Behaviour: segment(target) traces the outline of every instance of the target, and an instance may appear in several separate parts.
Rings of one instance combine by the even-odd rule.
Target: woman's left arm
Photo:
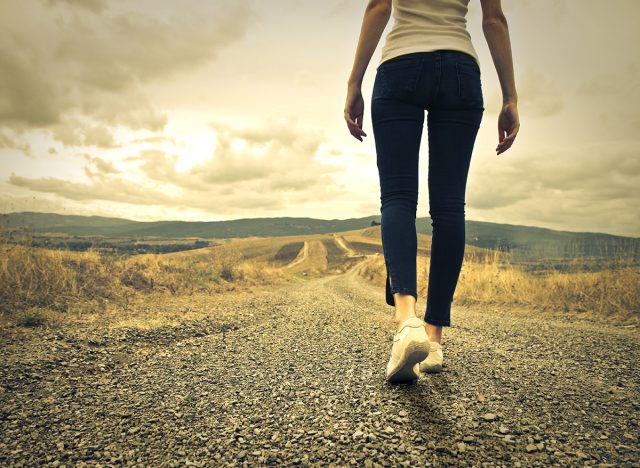
[[[358,140],[362,141],[362,136],[368,136],[362,129],[364,110],[364,102],[361,91],[362,81],[368,65],[391,15],[392,7],[392,0],[369,0],[365,12],[355,55],[353,67],[348,81],[346,105],[344,111],[344,117],[350,132]]]

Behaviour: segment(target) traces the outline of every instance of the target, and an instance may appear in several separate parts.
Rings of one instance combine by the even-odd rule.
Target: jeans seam
[[[385,261],[387,268],[389,277],[390,291],[392,297],[396,293],[408,295],[412,295],[417,301],[417,290],[412,288],[393,286],[394,282],[393,280],[395,276],[394,271],[389,262]]]
[[[411,92],[414,93],[417,89],[421,79],[424,67],[425,58],[424,56],[420,56],[420,58],[417,77],[413,85],[412,90]]]
[[[436,83],[434,92],[433,96],[438,96],[438,95],[440,88],[442,69],[442,61],[441,54],[439,53],[435,56],[436,60]]]

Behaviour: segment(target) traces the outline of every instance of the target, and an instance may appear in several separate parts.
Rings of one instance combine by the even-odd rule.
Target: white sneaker
[[[436,373],[442,371],[443,361],[443,354],[442,345],[435,341],[430,342],[430,351],[428,357],[419,364],[420,371],[428,373]]]
[[[398,331],[394,334],[391,356],[387,365],[386,372],[387,381],[394,383],[415,380],[419,379],[419,363],[429,356],[430,344],[424,321],[417,317],[410,317],[401,324]]]

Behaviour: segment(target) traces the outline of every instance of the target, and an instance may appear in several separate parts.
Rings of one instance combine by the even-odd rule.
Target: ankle
[[[400,312],[396,311],[396,312],[394,320],[397,328],[401,324],[408,319],[412,317],[416,317],[415,311],[411,312],[412,311]]]
[[[425,328],[427,332],[430,341],[434,342],[441,343],[442,339],[442,326],[432,325],[434,324],[425,323]]]

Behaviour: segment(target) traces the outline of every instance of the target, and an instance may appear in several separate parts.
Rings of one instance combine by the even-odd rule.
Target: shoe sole
[[[420,367],[421,372],[430,373],[438,373],[442,371],[442,365],[438,364],[439,365],[426,366]]]
[[[414,366],[427,358],[430,348],[430,343],[427,335],[425,331],[423,336],[417,336],[422,334],[418,328],[411,336],[415,336],[414,340],[407,345],[405,349],[402,357],[399,362],[403,363],[387,376],[387,380],[391,383],[405,382],[418,379],[419,375],[414,370]]]

